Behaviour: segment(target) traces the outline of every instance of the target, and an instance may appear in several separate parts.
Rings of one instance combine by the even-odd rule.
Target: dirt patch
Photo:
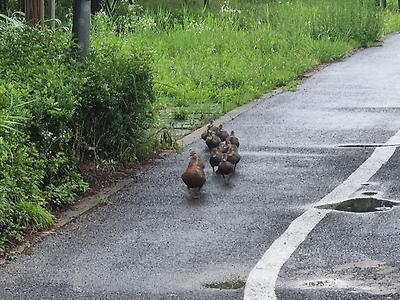
[[[112,187],[114,185],[118,182],[128,177],[133,174],[136,168],[133,165],[125,167],[126,166],[117,166],[113,167],[99,166],[92,162],[86,163],[80,166],[79,169],[83,177],[83,179],[89,183],[89,188],[81,197],[91,196],[106,188]]]

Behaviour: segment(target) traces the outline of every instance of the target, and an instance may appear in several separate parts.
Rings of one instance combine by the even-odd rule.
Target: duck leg
[[[224,182],[227,186],[229,183],[230,176],[226,176],[226,178],[224,175]]]
[[[195,199],[200,199],[201,197],[201,188],[197,188],[199,189],[196,189],[196,194],[195,192],[193,196],[194,198]]]

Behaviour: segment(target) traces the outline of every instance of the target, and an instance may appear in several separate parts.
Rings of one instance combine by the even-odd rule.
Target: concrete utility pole
[[[55,24],[56,12],[56,1],[54,0],[50,0],[50,12],[52,21],[51,22],[51,28],[54,29],[55,29],[55,26],[56,22]]]
[[[87,57],[90,52],[90,26],[91,4],[91,0],[74,0],[73,5],[73,26],[72,30],[73,34],[73,40],[78,47],[77,54],[82,57]]]
[[[33,26],[40,24],[40,25],[43,29],[44,25],[44,10],[45,12],[44,0],[24,0],[24,6],[25,16],[26,22]]]

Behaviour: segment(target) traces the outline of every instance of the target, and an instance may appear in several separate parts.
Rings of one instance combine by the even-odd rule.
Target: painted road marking
[[[329,210],[321,210],[313,207],[294,220],[283,234],[277,239],[273,243],[249,274],[244,293],[244,300],[276,300],[275,288],[276,283],[280,270],[285,263],[313,229],[329,212]],[[340,202],[350,197],[353,193],[359,189],[362,184],[366,182],[379,170],[383,164],[387,162],[394,153],[397,145],[400,141],[400,130],[386,142],[387,147],[378,147],[367,160],[340,185],[313,206],[318,206],[330,203],[331,204]]]

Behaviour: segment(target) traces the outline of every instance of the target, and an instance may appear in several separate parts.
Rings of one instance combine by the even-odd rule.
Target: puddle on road
[[[364,279],[356,279],[351,276],[347,275],[337,276],[337,275],[333,278],[326,278],[314,279],[306,281],[298,281],[288,282],[286,286],[292,287],[296,289],[309,290],[321,290],[346,291],[350,293],[366,293],[372,295],[386,295],[395,294],[399,292],[399,287],[393,277],[385,277],[379,278],[379,280],[363,278]],[[385,297],[384,299],[394,299],[396,298]]]
[[[363,213],[372,212],[378,212],[387,211],[391,209],[395,206],[399,206],[400,203],[388,200],[375,198],[371,197],[367,197],[363,198],[356,198],[347,200],[339,203],[333,204],[322,205],[315,208],[330,209],[347,212]]]
[[[372,196],[378,194],[378,192],[376,191],[366,191],[362,192],[362,194],[368,196]]]
[[[400,144],[340,144],[336,146],[340,148],[371,148],[388,147],[399,147],[400,145]]]
[[[224,290],[237,289],[243,288],[245,286],[245,282],[241,280],[229,280],[231,281],[216,282],[204,284],[205,287],[208,288]]]

